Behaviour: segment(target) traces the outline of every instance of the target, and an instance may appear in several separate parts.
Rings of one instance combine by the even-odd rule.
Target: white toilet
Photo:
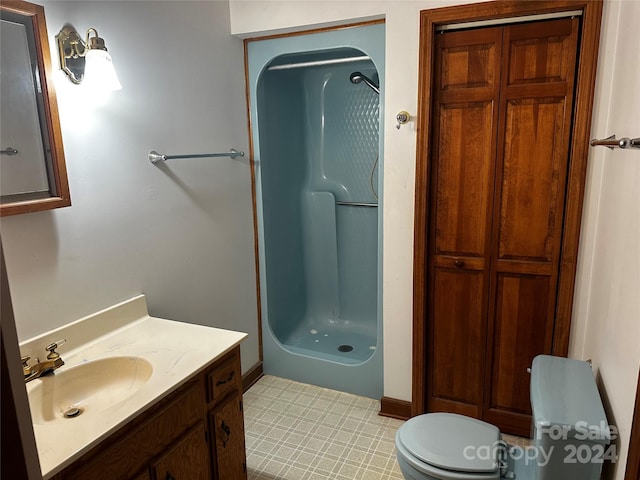
[[[498,428],[485,422],[457,414],[441,413],[429,413],[412,418],[399,428],[396,435],[396,447],[399,466],[405,478],[411,480],[497,480],[501,479],[534,480],[599,480],[601,472],[603,453],[610,442],[610,433],[605,414],[590,366],[588,362],[544,355],[534,358],[531,370],[530,395],[533,414],[533,439],[531,447],[525,448],[508,446],[503,442]]]

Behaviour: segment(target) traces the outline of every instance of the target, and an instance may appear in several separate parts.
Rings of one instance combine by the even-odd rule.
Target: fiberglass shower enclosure
[[[376,398],[382,397],[381,256],[382,149],[381,118],[383,104],[380,85],[384,77],[384,24],[376,24],[326,32],[249,42],[248,47],[249,82],[256,181],[263,355],[265,373]]]

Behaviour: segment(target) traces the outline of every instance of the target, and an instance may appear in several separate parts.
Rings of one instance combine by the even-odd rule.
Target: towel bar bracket
[[[624,137],[617,140],[615,134],[603,139],[593,139],[589,142],[591,146],[604,146],[611,149],[618,148],[624,149],[629,148],[640,148],[640,137],[636,138],[632,138]]]

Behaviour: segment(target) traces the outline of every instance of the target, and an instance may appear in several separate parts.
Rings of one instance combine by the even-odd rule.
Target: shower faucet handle
[[[406,111],[400,111],[396,116],[397,124],[396,129],[400,129],[401,125],[408,123],[410,118],[410,114]]]

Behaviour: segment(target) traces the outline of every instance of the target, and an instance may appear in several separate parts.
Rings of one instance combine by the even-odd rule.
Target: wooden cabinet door
[[[174,446],[170,448],[152,468],[155,474],[154,478],[157,480],[209,480],[211,476],[210,473],[210,459],[206,441],[204,423],[205,422],[201,422],[188,433]]]
[[[212,455],[216,464],[215,469],[218,480],[242,480],[247,478],[245,448],[245,441],[244,426],[241,396],[233,395],[218,409],[210,414],[210,421],[213,438],[212,447],[216,450]]]
[[[526,369],[536,354],[551,353],[569,151],[579,19],[565,19],[442,33],[436,37],[434,80],[428,274],[427,411],[447,411],[465,414],[494,423],[508,433],[528,434],[530,429],[529,378]]]
[[[528,435],[530,428],[530,414],[529,376],[526,371],[536,354],[551,354],[552,347],[567,179],[579,19],[565,19],[509,26],[504,28],[503,64],[501,77],[500,114],[494,203],[487,378],[487,390],[483,418],[510,431]]]

